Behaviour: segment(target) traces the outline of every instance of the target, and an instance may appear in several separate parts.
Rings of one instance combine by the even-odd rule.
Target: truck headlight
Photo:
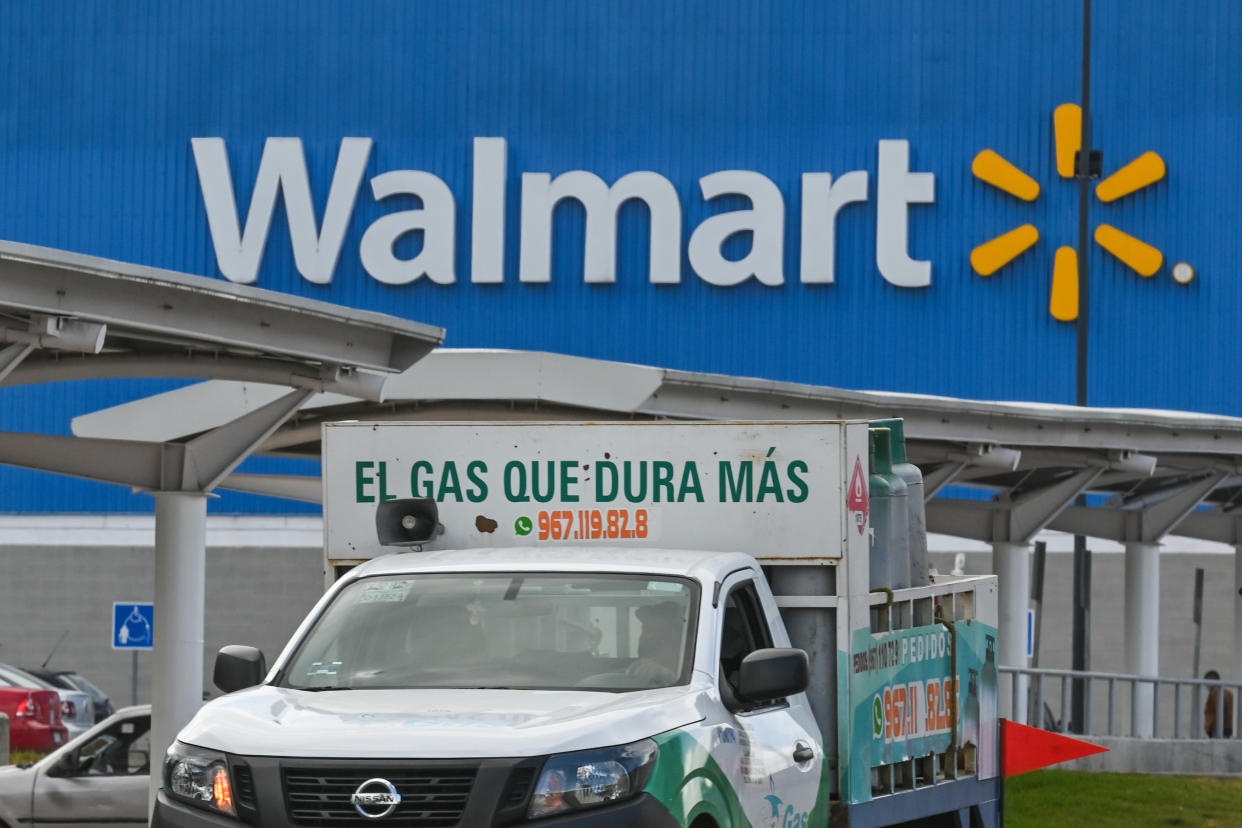
[[[579,809],[614,803],[638,795],[647,784],[657,753],[657,746],[653,740],[646,739],[627,745],[551,756],[545,764],[532,798],[528,813],[532,819]]]
[[[164,765],[163,788],[173,798],[214,812],[236,817],[236,810],[227,760],[223,753],[175,742],[167,752]]]

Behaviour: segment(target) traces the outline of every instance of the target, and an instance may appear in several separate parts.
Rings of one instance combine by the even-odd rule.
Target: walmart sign
[[[243,226],[224,139],[194,138],[192,148],[219,269],[228,280],[249,284],[257,280],[278,199],[283,197],[296,269],[309,283],[332,283],[374,143],[371,138],[342,139],[322,220],[317,219],[302,141],[297,138],[267,138]],[[804,284],[834,283],[836,214],[848,205],[870,200],[870,171],[801,174],[801,246],[797,276],[785,273],[786,199],[775,183],[763,174],[747,170],[722,170],[699,178],[700,197],[708,202],[728,195],[745,197],[751,206],[709,216],[690,233],[686,252],[693,274],[708,284],[727,288],[752,280],[777,287],[795,279]],[[553,176],[545,171],[521,173],[518,282],[534,284],[551,282],[554,208],[565,199],[578,200],[586,211],[583,281],[588,284],[616,283],[617,216],[624,202],[642,201],[650,215],[649,280],[654,284],[682,283],[683,209],[677,189],[666,177],[651,171],[628,172],[610,185],[591,171],[575,170]],[[444,180],[427,171],[404,169],[385,172],[369,180],[370,197],[379,202],[401,195],[417,197],[422,208],[387,213],[373,222],[361,237],[359,255],[365,272],[381,283],[401,286],[423,279],[446,286],[459,281],[455,243],[458,200]],[[909,141],[884,139],[877,143],[875,263],[880,274],[890,284],[908,289],[931,285],[932,262],[912,259],[908,252],[910,207],[935,202],[935,174],[911,171]],[[473,139],[470,282],[495,285],[504,282],[505,207],[509,198],[508,147],[505,138],[481,137]],[[752,238],[749,252],[739,259],[729,259],[721,248],[729,238],[747,232]],[[413,258],[399,258],[393,247],[402,237],[421,232],[423,247]]]

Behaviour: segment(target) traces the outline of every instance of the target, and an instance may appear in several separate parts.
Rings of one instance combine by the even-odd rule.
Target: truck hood
[[[628,743],[704,719],[712,704],[709,682],[699,680],[687,686],[621,693],[576,691],[404,689],[313,692],[262,686],[222,697],[204,706],[178,737],[181,742],[238,754],[313,758],[485,758],[533,756]]]

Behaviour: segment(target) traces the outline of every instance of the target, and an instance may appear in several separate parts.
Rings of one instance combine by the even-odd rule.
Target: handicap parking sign
[[[154,613],[154,604],[147,602],[113,602],[112,647],[119,650],[149,650],[153,649]]]

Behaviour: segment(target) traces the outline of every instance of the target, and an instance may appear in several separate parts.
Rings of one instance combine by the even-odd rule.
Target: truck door
[[[737,737],[735,780],[740,801],[752,826],[805,826],[818,796],[823,754],[819,734],[804,695],[750,703],[736,696],[738,670],[743,657],[754,650],[774,646],[789,646],[783,633],[775,640],[752,572],[726,581],[721,613],[719,683],[722,700],[730,714]]]

